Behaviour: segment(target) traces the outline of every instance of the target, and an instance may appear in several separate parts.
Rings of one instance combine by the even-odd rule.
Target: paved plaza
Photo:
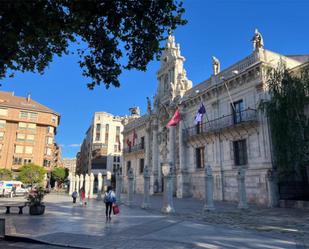
[[[18,215],[16,211],[9,215],[4,215],[5,209],[1,210],[1,218],[6,218],[6,229],[8,235],[30,238],[43,242],[49,245],[8,242],[0,242],[0,248],[52,248],[56,249],[65,246],[80,248],[168,248],[192,248],[207,248],[211,249],[224,248],[308,248],[309,218],[309,211],[290,209],[263,209],[252,207],[246,211],[241,211],[236,208],[237,204],[229,203],[216,203],[217,211],[202,214],[203,201],[193,199],[175,199],[176,215],[165,215],[160,212],[162,205],[162,196],[154,196],[150,197],[152,208],[148,210],[141,209],[142,196],[138,195],[134,197],[134,205],[130,207],[124,204],[120,205],[121,215],[113,216],[110,222],[105,221],[105,207],[102,201],[91,200],[87,207],[82,207],[78,203],[73,205],[70,197],[60,194],[51,194],[46,196],[46,213],[42,216],[29,216],[27,208],[23,215]],[[1,203],[8,200],[0,199]],[[125,195],[123,199],[125,203]]]

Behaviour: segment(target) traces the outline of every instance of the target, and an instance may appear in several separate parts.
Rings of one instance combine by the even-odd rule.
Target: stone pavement
[[[306,248],[302,234],[308,233],[308,213],[295,210],[259,209],[255,207],[245,212],[238,211],[233,204],[217,203],[218,211],[208,213],[205,219],[201,216],[202,202],[194,199],[180,200],[175,200],[176,215],[167,216],[160,213],[162,197],[158,196],[151,197],[152,210],[143,210],[138,206],[141,202],[141,196],[135,195],[136,206],[130,207],[124,205],[120,206],[121,214],[113,217],[111,222],[106,222],[104,212],[104,203],[92,199],[87,207],[82,207],[78,204],[73,205],[69,196],[51,194],[46,197],[46,213],[42,216],[30,216],[26,209],[24,215],[13,214],[7,215],[1,213],[1,217],[6,217],[7,231],[10,235],[21,236],[38,240],[56,246],[67,246],[81,248],[172,248],[190,248],[194,249],[201,248],[274,248]],[[41,247],[24,247],[27,248],[46,248],[40,244]],[[20,247],[15,248],[24,248],[19,243]],[[303,225],[299,224],[300,220]]]

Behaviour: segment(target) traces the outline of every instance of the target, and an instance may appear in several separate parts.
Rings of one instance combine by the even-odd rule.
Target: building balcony
[[[143,152],[145,148],[144,144],[143,143],[139,143],[139,144],[129,147],[124,148],[123,151],[124,154],[128,154],[132,153]]]
[[[195,137],[204,136],[219,132],[223,132],[226,129],[235,129],[239,127],[245,128],[255,124],[258,122],[257,110],[249,108],[248,109],[225,116],[215,119],[209,121],[189,128],[185,129],[185,137],[188,139],[194,139]]]

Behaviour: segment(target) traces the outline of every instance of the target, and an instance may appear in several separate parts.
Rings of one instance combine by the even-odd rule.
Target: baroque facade
[[[220,72],[220,60],[213,56],[213,73],[209,78],[193,87],[192,82],[188,79],[184,65],[185,58],[180,54],[180,46],[175,44],[175,38],[170,35],[167,41],[166,48],[162,55],[159,69],[157,73],[158,86],[153,105],[148,101],[147,114],[129,121],[125,124],[123,133],[124,137],[123,169],[124,191],[128,191],[128,178],[127,173],[130,168],[134,171],[134,190],[138,193],[143,193],[143,170],[147,166],[151,174],[150,183],[150,193],[162,192],[164,188],[162,172],[162,165],[166,163],[170,164],[174,177],[174,194],[179,198],[191,196],[202,199],[205,195],[205,166],[210,165],[213,171],[214,181],[214,198],[217,200],[238,201],[237,178],[237,172],[240,167],[244,168],[246,178],[245,182],[248,201],[256,204],[267,205],[270,201],[267,179],[272,169],[271,143],[267,118],[259,109],[260,102],[269,99],[267,84],[267,70],[271,67],[277,67],[280,62],[284,63],[289,70],[300,66],[309,61],[308,56],[285,56],[265,49],[262,35],[256,30],[253,39],[253,53]],[[165,127],[177,109],[181,112],[181,119],[177,126]],[[205,106],[206,112],[203,116],[202,123],[195,125],[194,120],[201,103]]]

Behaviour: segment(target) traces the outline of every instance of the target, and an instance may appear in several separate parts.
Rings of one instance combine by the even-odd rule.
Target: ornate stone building
[[[158,85],[157,92],[152,106],[148,98],[148,114],[127,121],[123,130],[124,140],[123,169],[124,191],[127,191],[127,170],[132,167],[134,174],[134,188],[136,192],[143,193],[143,169],[147,166],[151,173],[151,193],[162,192],[164,188],[162,173],[162,164],[169,163],[174,175],[174,194],[179,198],[191,196],[203,199],[205,188],[204,171],[205,165],[210,165],[213,171],[214,179],[214,199],[219,200],[236,201],[238,197],[237,188],[237,172],[240,167],[245,168],[247,200],[265,206],[270,200],[267,182],[267,177],[272,167],[272,160],[269,128],[266,117],[258,108],[260,102],[269,98],[266,81],[266,72],[269,67],[277,67],[282,60],[288,68],[294,68],[309,62],[308,56],[285,56],[265,49],[262,35],[256,30],[252,40],[254,49],[250,55],[220,72],[220,60],[213,56],[213,73],[209,78],[193,87],[191,82],[187,77],[184,67],[185,58],[180,54],[180,46],[175,44],[174,36],[169,36],[164,53],[162,54],[160,67],[157,73]],[[167,129],[166,125],[173,115],[178,107],[181,114],[181,120],[178,124]],[[203,116],[203,122],[196,125],[194,119],[202,102],[207,111]]]

